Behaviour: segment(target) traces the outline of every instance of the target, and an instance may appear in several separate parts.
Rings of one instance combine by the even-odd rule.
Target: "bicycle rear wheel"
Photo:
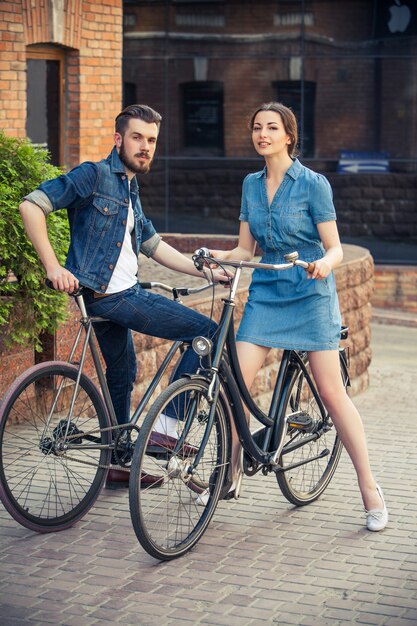
[[[94,502],[103,484],[110,459],[110,450],[97,448],[100,444],[106,446],[111,440],[110,432],[99,430],[109,426],[107,413],[99,392],[89,378],[82,374],[77,391],[75,384],[78,373],[77,367],[65,363],[50,362],[35,366],[19,377],[7,392],[0,407],[0,499],[13,518],[27,528],[43,533],[62,530],[71,526],[87,512]]]
[[[304,505],[314,501],[323,493],[333,476],[338,464],[343,447],[332,421],[328,415],[313,385],[300,369],[296,371],[288,388],[285,409],[287,424],[286,440],[278,463],[286,470],[276,474],[279,487],[288,501],[298,506]],[[346,387],[348,378],[343,364],[341,363],[343,380]]]
[[[152,406],[141,428],[132,460],[129,495],[131,518],[136,535],[143,548],[152,556],[161,560],[169,560],[183,555],[195,545],[204,533],[214,513],[225,476],[228,435],[225,406],[221,395],[217,402],[212,428],[208,427],[210,404],[207,398],[209,384],[205,379],[178,379],[166,389]],[[175,450],[175,439],[161,439],[161,434],[156,438],[154,432],[161,413],[175,416],[177,435],[182,446]],[[160,488],[156,490],[140,487],[141,481],[148,474],[160,477]],[[193,474],[189,472],[206,435],[207,439],[200,460]]]

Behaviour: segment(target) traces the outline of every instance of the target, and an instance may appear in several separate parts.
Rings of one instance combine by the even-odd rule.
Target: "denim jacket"
[[[39,206],[46,214],[65,207],[68,213],[71,237],[70,245],[65,266],[79,279],[80,283],[98,292],[105,292],[120,254],[127,222],[129,202],[129,185],[124,166],[117,151],[114,147],[109,156],[98,163],[86,162],[55,179],[44,182],[33,192],[24,198]],[[146,218],[142,210],[136,176],[130,182],[130,193],[134,215],[135,225],[132,235],[132,244],[136,254],[140,251],[151,257],[160,240],[150,220]]]

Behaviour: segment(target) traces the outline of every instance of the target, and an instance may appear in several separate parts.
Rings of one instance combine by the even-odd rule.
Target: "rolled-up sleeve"
[[[145,256],[149,257],[153,256],[154,253],[159,244],[161,238],[155,229],[151,221],[143,215],[143,223],[142,228],[140,250]]]
[[[26,200],[40,207],[46,217],[48,215],[54,210],[52,204],[48,196],[44,192],[39,189],[38,188],[24,197],[23,200]]]
[[[140,248],[140,252],[149,258],[153,256],[161,240],[160,234],[156,233],[145,241],[142,241]]]

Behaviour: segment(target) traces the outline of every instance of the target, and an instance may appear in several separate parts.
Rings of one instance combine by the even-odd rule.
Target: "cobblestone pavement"
[[[368,533],[363,526],[364,516],[353,470],[345,451],[332,483],[319,501],[303,508],[294,508],[282,496],[273,477],[245,477],[243,494],[238,502],[221,502],[207,531],[196,548],[182,559],[162,564],[149,557],[139,546],[130,522],[127,493],[103,491],[92,510],[73,528],[57,534],[40,535],[26,530],[13,521],[0,504],[0,623],[6,626],[31,624],[78,625],[217,625],[342,626],[354,623],[383,626],[412,626],[417,624],[417,441],[416,414],[417,400],[416,367],[417,328],[373,323],[374,358],[371,369],[371,387],[354,400],[363,414],[375,474],[383,487],[391,515],[389,527],[383,533]]]

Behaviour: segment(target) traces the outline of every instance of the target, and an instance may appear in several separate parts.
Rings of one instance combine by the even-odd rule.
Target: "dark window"
[[[63,85],[62,76],[63,54],[59,51],[50,50],[34,47],[34,49],[28,48],[27,57],[27,106],[26,133],[32,142],[47,148],[51,156],[51,163],[55,165],[62,165],[63,159],[62,115],[63,101]]]
[[[184,140],[184,148],[197,149],[204,153],[223,154],[224,149],[223,128],[223,83],[214,82],[198,82],[186,83],[182,85]]]
[[[278,81],[273,84],[276,89],[276,99],[291,109],[297,118],[299,139],[299,149],[303,158],[314,158],[315,148],[315,135],[314,131],[315,109],[315,83],[308,81]]]
[[[136,96],[136,84],[131,82],[124,82],[123,85],[123,99],[124,107],[137,103]]]

